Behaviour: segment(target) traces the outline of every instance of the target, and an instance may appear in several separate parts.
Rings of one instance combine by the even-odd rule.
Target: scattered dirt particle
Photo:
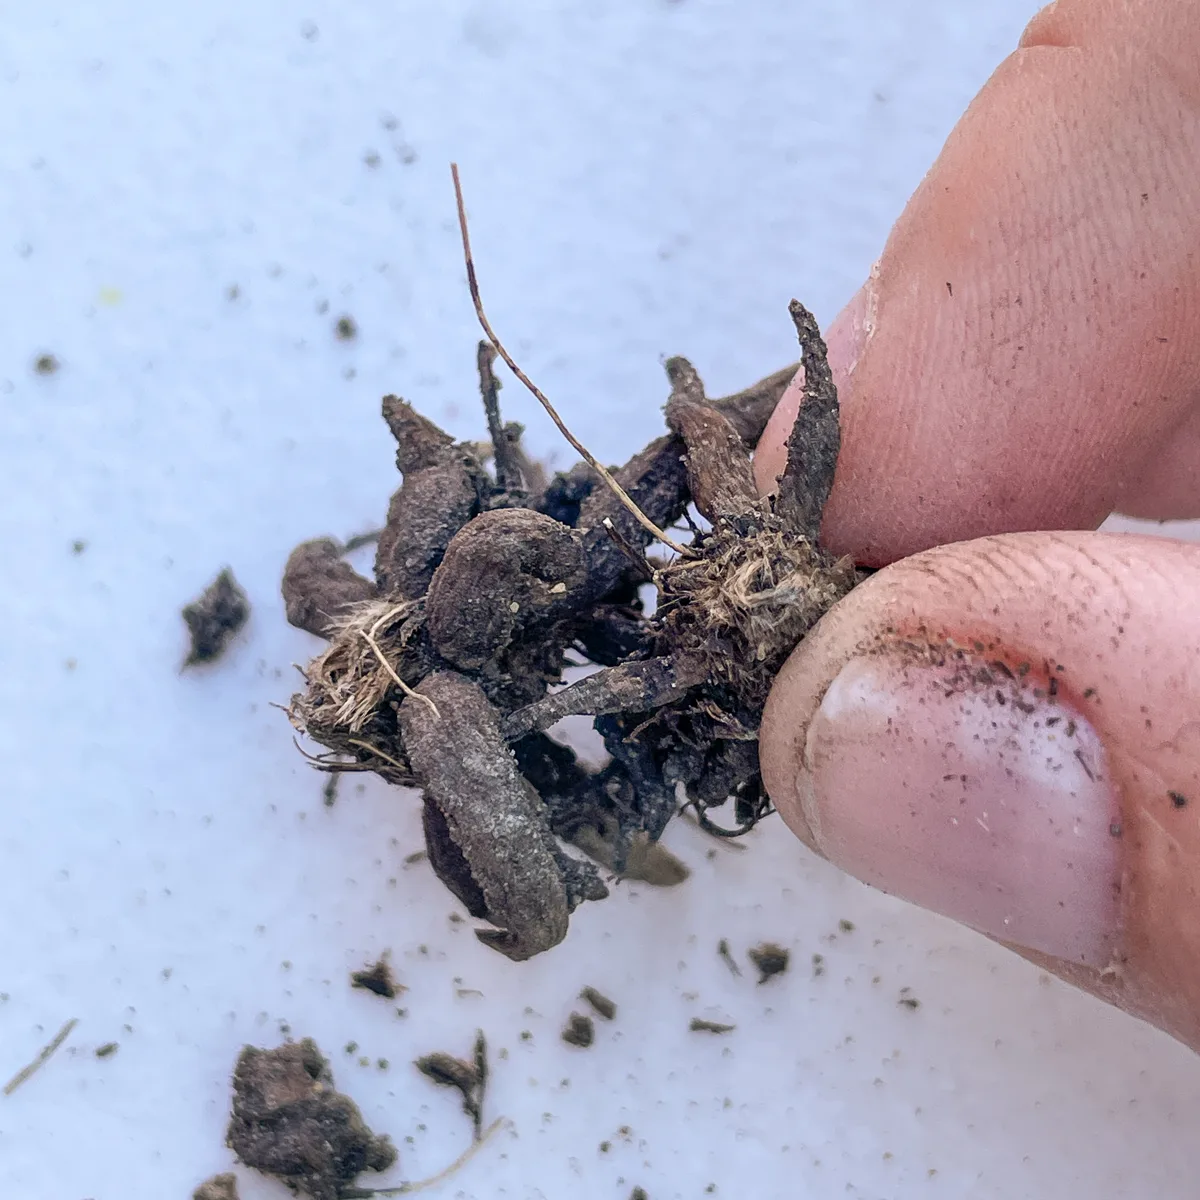
[[[580,998],[584,1000],[593,1008],[595,1012],[609,1022],[615,1018],[617,1007],[613,1001],[590,985],[581,990]]]
[[[719,956],[724,962],[734,976],[740,977],[742,973],[740,968],[733,956],[727,939],[721,938],[718,943],[717,950]]]
[[[403,861],[405,866],[410,866],[415,865],[425,860],[428,856],[426,850],[418,850],[407,855]]]
[[[790,959],[790,952],[774,943],[764,942],[748,951],[748,957],[759,973],[758,983],[762,985],[775,976],[787,971]]]
[[[249,600],[229,568],[225,568],[197,599],[183,608],[182,615],[191,636],[191,648],[184,666],[213,661],[223,653],[230,641],[244,626],[250,614]]]
[[[385,953],[370,966],[351,974],[351,986],[356,989],[367,990],[378,996],[391,1000],[407,989],[397,983]]]
[[[334,324],[335,334],[338,340],[347,341],[355,339],[358,334],[358,325],[351,315],[341,315]]]
[[[77,556],[83,554],[87,548],[88,544],[85,539],[76,539],[72,541],[72,553]]]
[[[193,1193],[193,1200],[239,1200],[239,1196],[236,1177],[233,1173],[223,1173],[212,1177],[200,1185]]]
[[[635,1186],[630,1193],[629,1200],[648,1200],[648,1194],[641,1186]]]
[[[600,1153],[605,1154],[609,1153],[611,1149],[611,1141],[606,1140],[599,1143],[598,1149]]]
[[[371,169],[377,169],[381,164],[381,156],[375,151],[367,151],[363,157],[363,161],[366,166]]]
[[[529,1030],[522,1030],[519,1035],[520,1040],[524,1042],[528,1042],[532,1040],[533,1036],[532,1032]]]
[[[1188,803],[1187,797],[1183,794],[1177,791],[1171,790],[1168,794],[1173,806],[1177,809],[1182,809],[1186,807]]]
[[[336,804],[340,780],[343,773],[335,770],[328,773],[327,779],[322,789],[322,799],[324,807],[331,808]]]
[[[591,1017],[573,1011],[561,1033],[562,1041],[570,1045],[582,1048],[589,1048],[594,1043],[594,1023]]]
[[[844,933],[850,933],[855,931],[856,925],[850,920],[844,918],[839,921],[839,930]]]
[[[725,1034],[733,1031],[737,1027],[732,1024],[726,1024],[700,1018],[693,1018],[689,1025],[689,1029],[694,1032],[705,1032],[715,1034]]]
[[[366,1126],[355,1103],[335,1089],[328,1063],[311,1038],[270,1050],[245,1046],[239,1057],[233,1077],[233,1106],[226,1142],[244,1164],[276,1178],[293,1190],[316,1200],[337,1200],[362,1171],[384,1171],[396,1162],[396,1152],[388,1137],[376,1137]]]
[[[821,976],[825,973],[825,963],[824,956],[819,953],[814,953],[811,957],[813,978]]]
[[[43,353],[35,358],[33,366],[35,373],[46,376],[56,373],[60,368],[61,365],[56,356],[50,353]]]
[[[348,1041],[344,1048],[344,1053],[348,1055],[354,1055],[358,1049],[358,1043],[354,1041]]]
[[[478,1141],[482,1131],[483,1106],[488,1079],[487,1047],[483,1032],[478,1031],[471,1060],[458,1059],[444,1052],[436,1052],[417,1059],[414,1064],[420,1072],[436,1084],[457,1089],[462,1097],[464,1111],[472,1121],[475,1137]]]
[[[119,1044],[115,1042],[108,1042],[96,1048],[95,1052],[95,1056],[100,1059],[111,1057],[119,1050]]]
[[[382,1058],[377,1059],[376,1065],[379,1070],[384,1071],[388,1070],[390,1064],[388,1058]]]
[[[897,1002],[899,1005],[915,1011],[921,1007],[921,1001],[911,994],[911,988],[906,987],[902,988]]]

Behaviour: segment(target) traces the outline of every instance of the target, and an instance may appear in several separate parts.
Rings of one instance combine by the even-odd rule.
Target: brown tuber
[[[742,834],[771,811],[759,774],[756,737],[772,679],[793,647],[858,578],[852,562],[832,558],[817,543],[821,512],[832,485],[839,441],[837,396],[816,322],[798,302],[791,311],[801,344],[806,390],[777,497],[760,497],[753,486],[750,453],[795,369],[780,371],[736,396],[710,401],[694,368],[684,358],[668,360],[667,432],[611,473],[591,459],[541,485],[498,407],[497,353],[534,392],[576,448],[557,413],[494,338],[480,304],[463,223],[469,282],[486,334],[476,356],[492,452],[454,440],[396,396],[382,402],[403,476],[380,537],[373,583],[353,573],[331,541],[308,542],[290,558],[283,586],[292,623],[330,639],[289,708],[294,726],[327,750],[315,762],[326,769],[369,770],[424,792],[424,825],[430,864],[472,915],[491,924],[480,938],[513,959],[525,959],[562,941],[575,905],[608,894],[596,862],[620,876],[683,805],[693,808],[702,826],[721,837]],[[611,759],[596,772],[552,736],[555,723],[568,715],[590,715]],[[693,505],[707,521],[671,561],[647,556],[653,541],[679,547],[669,530]],[[559,687],[570,654],[600,669],[569,686]],[[658,593],[653,616],[644,609],[638,589],[649,581]],[[717,825],[707,814],[733,800],[734,820]],[[563,841],[584,850],[591,862],[564,850]]]

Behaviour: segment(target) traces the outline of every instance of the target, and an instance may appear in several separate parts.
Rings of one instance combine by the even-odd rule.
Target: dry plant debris
[[[16,1073],[3,1088],[3,1095],[9,1096],[32,1077],[57,1051],[64,1043],[78,1022],[75,1017],[66,1022],[38,1054],[35,1059]]]
[[[229,568],[225,568],[198,598],[184,607],[181,614],[189,630],[191,645],[184,667],[213,661],[222,654],[232,639],[246,623],[250,613],[250,605],[247,597]]]
[[[231,1173],[223,1173],[214,1176],[200,1185],[194,1192],[191,1200],[239,1200],[239,1194],[235,1175]]]
[[[774,943],[765,942],[747,951],[747,955],[759,974],[758,982],[761,986],[774,976],[787,972],[790,960],[790,951]]]
[[[733,1031],[736,1027],[735,1025],[722,1023],[700,1018],[693,1018],[689,1024],[689,1029],[694,1032],[705,1032],[715,1034],[725,1034]]]
[[[436,1084],[457,1089],[462,1096],[463,1110],[471,1119],[476,1142],[482,1137],[483,1106],[489,1075],[486,1039],[480,1030],[476,1036],[471,1060],[460,1059],[443,1052],[431,1053],[416,1060],[414,1064],[420,1072]]]
[[[586,986],[581,991],[580,998],[586,1001],[599,1016],[606,1020],[611,1021],[616,1017],[617,1005],[612,1000],[592,986]]]
[[[472,916],[491,925],[477,936],[512,959],[526,959],[562,941],[576,905],[608,894],[600,869],[625,878],[683,805],[692,809],[704,829],[724,837],[741,835],[771,811],[759,774],[757,738],[764,702],[778,668],[809,628],[858,581],[854,565],[823,552],[816,540],[840,445],[837,397],[817,323],[800,303],[791,306],[805,373],[805,395],[775,497],[760,497],[751,474],[751,452],[795,369],[787,367],[736,396],[710,400],[693,366],[681,357],[668,360],[667,432],[612,471],[589,455],[497,339],[482,309],[463,216],[468,281],[486,337],[476,357],[491,453],[454,439],[396,395],[381,402],[402,478],[378,541],[372,580],[355,573],[332,538],[307,542],[292,553],[281,584],[290,622],[329,641],[304,671],[305,687],[289,704],[294,727],[325,749],[312,760],[321,769],[372,771],[391,783],[420,788],[430,865]],[[542,483],[521,448],[521,429],[500,416],[497,356],[535,393],[585,462]],[[610,757],[600,770],[589,770],[552,732],[562,717],[590,715]],[[599,669],[562,688],[563,669],[573,658]],[[732,801],[733,821],[717,826],[708,813]],[[645,582],[658,592],[653,616],[638,597]],[[647,550],[656,541],[675,557]]]
[[[316,1200],[338,1200],[361,1172],[388,1170],[398,1157],[389,1137],[376,1137],[366,1126],[355,1103],[335,1089],[328,1062],[310,1038],[269,1050],[245,1046],[238,1059],[233,1080],[233,1104],[226,1142],[243,1164],[276,1178],[293,1190]]]
[[[357,989],[366,990],[378,996],[388,999],[393,999],[405,989],[397,984],[385,953],[370,967],[351,973],[351,986]]]

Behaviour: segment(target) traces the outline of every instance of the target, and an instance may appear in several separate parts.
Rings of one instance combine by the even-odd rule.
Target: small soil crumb
[[[250,603],[229,568],[225,568],[198,598],[183,608],[182,615],[191,635],[191,650],[183,666],[213,661],[223,653],[230,641],[244,626],[250,614]]]
[[[748,957],[759,973],[758,983],[762,985],[771,978],[787,971],[790,959],[790,952],[774,943],[763,943],[748,951]]]
[[[239,1200],[239,1195],[236,1178],[233,1173],[223,1173],[212,1177],[203,1183],[194,1191],[192,1200]]]
[[[322,790],[322,799],[324,807],[331,808],[335,805],[342,772],[338,771],[331,771]]]
[[[561,1034],[562,1041],[570,1045],[582,1048],[589,1048],[594,1042],[595,1030],[592,1018],[576,1012],[572,1012]]]
[[[852,921],[843,918],[839,922],[839,930],[843,933],[851,933],[855,931],[856,927]]]
[[[725,963],[734,976],[739,977],[742,975],[741,969],[732,955],[729,944],[727,939],[723,938],[718,941],[717,951],[719,956]]]
[[[102,1059],[113,1056],[119,1049],[119,1044],[115,1042],[108,1042],[98,1047],[95,1051],[95,1058]]]
[[[592,986],[587,986],[580,992],[580,998],[586,1001],[600,1017],[610,1021],[615,1018],[617,1007],[613,1001]]]
[[[376,995],[393,1000],[400,992],[407,990],[397,984],[385,954],[375,964],[351,974],[351,984],[353,988],[369,991]]]
[[[921,1007],[921,1001],[911,994],[911,987],[902,988],[897,1002],[899,1005],[915,1011]]]
[[[276,1178],[295,1191],[317,1200],[337,1200],[362,1171],[384,1171],[396,1163],[396,1152],[389,1138],[375,1136],[366,1126],[354,1101],[336,1091],[328,1063],[311,1038],[270,1050],[246,1046],[239,1056],[233,1079],[233,1106],[226,1142],[244,1164]]]
[[[456,1058],[444,1052],[436,1052],[417,1059],[414,1064],[420,1072],[437,1085],[456,1088],[462,1096],[464,1112],[472,1119],[476,1140],[481,1136],[483,1105],[488,1078],[487,1047],[483,1032],[478,1031],[476,1037],[471,1061]]]
[[[348,315],[343,315],[336,320],[335,327],[335,334],[338,339],[344,341],[349,341],[354,339],[358,333],[358,327],[356,322],[352,316]]]
[[[814,953],[811,959],[812,965],[813,977],[819,977],[825,973],[825,963],[824,956],[818,953]]]
[[[72,541],[72,553],[77,556],[83,554],[87,548],[88,542],[84,539],[76,539]]]
[[[689,1025],[689,1029],[694,1032],[705,1032],[715,1034],[725,1034],[733,1031],[736,1027],[735,1025],[716,1022],[700,1018],[693,1018]]]
[[[632,1189],[629,1200],[648,1200],[648,1194],[642,1187],[637,1186]]]
[[[34,371],[40,375],[50,375],[56,373],[60,368],[60,363],[56,356],[50,353],[45,353],[36,357],[34,361]]]

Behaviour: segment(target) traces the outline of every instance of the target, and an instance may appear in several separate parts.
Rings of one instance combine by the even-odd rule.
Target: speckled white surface
[[[973,935],[866,890],[812,858],[773,823],[748,851],[718,850],[683,826],[669,838],[696,873],[669,895],[634,887],[578,912],[567,944],[522,967],[480,948],[424,865],[402,865],[420,839],[412,798],[370,782],[327,809],[279,711],[313,642],[285,625],[276,582],[290,546],[321,531],[345,535],[376,522],[395,479],[378,396],[399,390],[463,435],[480,430],[472,379],[475,332],[457,246],[446,163],[461,161],[483,283],[494,322],[600,456],[618,460],[657,427],[663,354],[690,354],[716,393],[750,382],[793,354],[785,301],[797,293],[827,320],[853,290],[954,119],[1034,11],[1024,0],[681,0],[341,3],[6,4],[0,28],[0,413],[0,540],[5,547],[0,742],[6,775],[0,833],[0,1077],[17,1068],[71,1015],[80,1022],[63,1053],[0,1106],[0,1195],[39,1200],[155,1200],[181,1196],[231,1160],[222,1143],[231,1063],[243,1042],[275,1043],[283,1022],[333,1053],[338,1081],[402,1148],[401,1179],[432,1173],[466,1144],[462,1113],[407,1065],[429,1048],[466,1049],[478,1025],[498,1052],[489,1110],[514,1126],[436,1195],[471,1197],[680,1197],[1189,1197],[1195,1194],[1200,1063],[1166,1039],[1066,989]],[[179,607],[229,562],[256,605],[248,630],[219,666],[182,675]],[[794,949],[793,970],[764,987],[731,976],[714,951],[722,935],[739,951],[766,936]],[[592,982],[621,1005],[590,1051],[570,1051],[556,1036],[580,986]],[[403,980],[407,1013],[347,986],[347,973],[388,948]],[[511,386],[506,411],[529,423],[535,448],[559,452],[547,421]],[[725,1039],[687,1033],[693,1014],[737,1023]],[[281,1200],[282,1188],[242,1171],[245,1200]],[[331,335],[342,311],[362,330],[351,344]],[[31,371],[43,350],[62,361],[53,377]],[[387,1070],[343,1054],[351,1039]]]

